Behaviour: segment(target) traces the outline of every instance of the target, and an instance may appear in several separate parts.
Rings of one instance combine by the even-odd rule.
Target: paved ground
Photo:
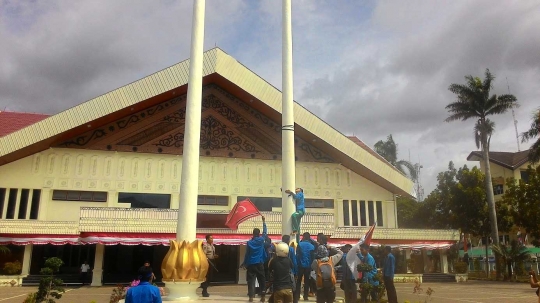
[[[426,283],[422,285],[425,291],[430,286],[434,291],[431,302],[436,303],[466,302],[473,303],[493,303],[497,302],[512,303],[516,302],[525,303],[538,303],[537,298],[534,292],[528,284],[520,283],[486,282],[484,281],[471,281],[464,283]],[[97,303],[108,303],[110,295],[112,291],[112,287],[98,287],[96,288],[84,287],[78,288],[70,288],[58,302],[61,303],[89,303],[93,301]],[[211,287],[209,290],[212,295],[207,301],[234,302],[247,302],[247,289],[245,285],[233,285],[229,286],[219,286]],[[34,287],[0,287],[0,303],[22,303],[27,294],[36,290]],[[414,284],[397,284],[396,286],[398,293],[399,302],[403,302],[408,299],[411,303],[418,301],[424,302],[425,296],[412,295]],[[310,301],[314,302],[316,298],[310,298]],[[342,294],[338,290],[338,296]]]

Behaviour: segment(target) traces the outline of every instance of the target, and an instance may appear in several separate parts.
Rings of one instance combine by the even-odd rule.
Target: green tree
[[[418,202],[414,199],[406,197],[399,196],[396,200],[398,226],[401,228],[423,228],[423,220],[419,220],[418,215],[419,210],[423,204],[422,202]]]
[[[53,303],[56,301],[53,299],[60,299],[65,291],[61,286],[64,282],[60,279],[56,279],[53,273],[58,272],[59,268],[63,265],[63,261],[57,257],[53,257],[45,260],[45,267],[41,269],[40,273],[45,276],[40,280],[39,287],[35,297],[37,302],[42,302]]]
[[[513,274],[512,267],[515,267],[529,258],[529,253],[525,246],[519,243],[515,240],[512,240],[509,245],[502,244],[498,245],[493,245],[492,249],[495,254],[501,257],[501,258],[505,263],[507,267],[507,274],[506,279],[510,279]]]
[[[522,143],[524,143],[535,138],[538,138],[535,143],[531,147],[529,153],[529,162],[536,163],[540,162],[540,109],[533,113],[531,127],[528,131],[521,133]]]
[[[386,141],[379,140],[374,146],[375,151],[385,159],[391,164],[404,174],[408,174],[413,181],[417,180],[417,167],[408,161],[404,160],[398,160],[398,146],[394,141],[391,134],[389,134]]]
[[[492,237],[496,245],[499,243],[496,208],[489,162],[489,146],[490,140],[494,127],[494,123],[487,118],[492,115],[501,114],[506,112],[510,109],[518,106],[517,100],[515,96],[509,94],[501,95],[490,95],[490,91],[492,87],[492,82],[495,78],[487,68],[484,80],[470,75],[465,77],[467,84],[451,84],[448,89],[453,93],[457,95],[457,100],[447,105],[446,108],[450,115],[445,121],[448,122],[459,120],[464,121],[475,118],[476,122],[474,129],[475,138],[477,145],[481,149],[486,178],[485,179],[485,189],[487,194],[487,198]]]
[[[522,180],[516,183],[514,179],[507,179],[507,189],[502,198],[502,201],[510,206],[509,210],[513,218],[516,225],[524,228],[528,235],[532,237],[532,243],[536,246],[540,246],[540,220],[540,166],[534,169],[529,167],[528,172],[529,176],[528,183],[526,183]]]

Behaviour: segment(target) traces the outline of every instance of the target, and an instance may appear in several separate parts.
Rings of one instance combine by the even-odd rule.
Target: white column
[[[282,179],[282,234],[286,235],[290,234],[292,230],[291,221],[291,216],[295,211],[295,205],[293,199],[284,192],[286,189],[295,190],[295,161],[294,138],[294,120],[293,81],[292,58],[292,35],[291,12],[291,0],[283,0],[282,5],[282,86]]]
[[[34,245],[30,244],[25,245],[25,246],[23,258],[21,275],[24,276],[30,275],[29,274],[30,270],[31,260],[33,246]]]
[[[441,249],[440,254],[441,268],[441,272],[444,273],[448,273],[448,264],[447,253],[447,249]]]
[[[20,204],[21,195],[22,191],[21,189],[17,189],[16,200],[14,212],[14,216],[13,219],[18,219]]]
[[[92,281],[91,286],[102,286],[103,263],[104,253],[104,245],[102,244],[96,244],[95,256],[92,274]]]
[[[426,249],[422,249],[422,253],[424,266],[424,273],[429,273],[430,266],[431,264],[429,260],[429,258],[427,254],[427,250]]]
[[[109,207],[118,207],[118,203],[119,193],[115,190],[108,192],[107,205]]]
[[[1,213],[0,219],[5,219],[7,214],[7,207],[9,194],[9,190],[7,187],[5,190],[3,205],[2,209],[0,209],[0,215]]]
[[[185,121],[185,128],[183,152],[181,183],[179,205],[177,231],[176,236],[178,241],[187,241],[191,242],[196,240],[197,197],[198,193],[200,138],[201,110],[202,110],[202,84],[204,29],[205,0],[193,0],[193,12],[189,75]]]
[[[51,189],[47,188],[43,188],[41,194],[41,198],[39,203],[38,220],[46,220],[47,218],[48,204],[49,204],[52,197],[51,194]]]
[[[405,249],[405,251],[406,263],[408,262],[406,261],[411,259],[411,249]],[[407,273],[412,273],[412,268],[409,268],[408,264],[406,264],[407,268]]]

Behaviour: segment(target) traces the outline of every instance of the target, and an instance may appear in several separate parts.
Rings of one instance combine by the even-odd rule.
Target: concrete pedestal
[[[166,297],[163,297],[163,301],[170,301],[174,302],[179,301],[194,301],[202,298],[197,294],[197,290],[200,285],[202,281],[192,281],[190,282],[169,282],[165,283],[165,287],[168,294]]]

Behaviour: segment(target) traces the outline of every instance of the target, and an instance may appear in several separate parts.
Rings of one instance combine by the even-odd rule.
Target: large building
[[[82,262],[88,260],[93,270],[92,285],[129,281],[136,269],[147,259],[158,269],[169,242],[175,236],[181,172],[188,70],[187,60],[50,117],[20,113],[0,113],[0,125],[8,125],[0,138],[0,243],[19,253],[23,264],[22,275],[37,274],[45,259],[52,256],[60,256],[65,263],[63,273],[76,272]],[[260,218],[249,219],[236,230],[228,229],[224,224],[226,215],[236,202],[247,197],[266,215],[271,239],[281,239],[281,92],[221,50],[216,48],[204,53],[203,98],[197,229],[198,239],[213,233],[222,260],[216,263],[220,273],[215,279],[224,282],[245,282],[245,272],[238,269],[253,228],[262,226]],[[456,230],[414,230],[397,228],[395,195],[410,196],[413,189],[411,181],[357,138],[345,136],[295,102],[296,185],[305,190],[307,213],[302,220],[302,231],[327,234],[333,244],[354,243],[365,233],[369,226],[377,222],[373,243],[402,247],[410,256],[411,250],[442,248],[441,271],[446,271],[444,249],[460,238]]]

